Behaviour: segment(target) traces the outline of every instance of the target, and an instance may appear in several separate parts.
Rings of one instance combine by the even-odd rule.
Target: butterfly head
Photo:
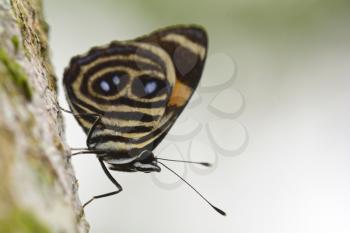
[[[130,172],[143,172],[147,173],[152,172],[160,172],[161,170],[157,163],[157,161],[154,155],[151,151],[147,150],[143,150],[139,155],[135,157],[131,157],[131,159],[127,160],[115,159],[115,155],[113,158],[109,159],[107,158],[106,160],[109,165],[111,170],[125,171]]]
[[[157,161],[154,155],[151,151],[146,151],[143,151],[141,155],[138,158],[138,159],[133,162],[133,165],[137,171],[148,172],[160,172],[161,170],[157,163]]]

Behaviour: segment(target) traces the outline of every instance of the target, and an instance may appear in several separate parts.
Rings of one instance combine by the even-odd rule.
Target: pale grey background
[[[350,28],[349,1],[297,0],[293,1],[259,0],[176,1],[152,0],[148,1],[76,0],[46,0],[45,4],[46,16],[50,25],[50,38],[53,60],[59,80],[60,102],[62,106],[67,106],[62,92],[61,75],[71,56],[84,52],[92,46],[107,43],[111,40],[133,38],[163,26],[181,23],[199,23],[207,28],[210,38],[210,54],[223,53],[235,60],[236,78],[231,91],[240,91],[245,99],[246,105],[241,115],[231,121],[245,125],[249,135],[249,144],[242,154],[231,156],[217,155],[218,161],[216,169],[207,175],[200,175],[190,169],[186,177],[216,204],[226,210],[228,214],[226,218],[219,216],[184,185],[172,190],[161,188],[152,181],[151,175],[113,173],[124,187],[124,191],[117,196],[98,201],[87,208],[86,213],[93,233],[138,232],[182,232],[289,233],[335,233],[350,232],[350,149],[349,145],[350,133]],[[84,202],[93,195],[108,191],[113,187],[103,173],[94,157],[88,155],[74,158],[73,162],[79,181],[81,198]],[[76,147],[85,145],[85,136],[71,116],[66,116],[66,133],[69,144]],[[164,170],[162,180],[174,179]],[[205,78],[214,80],[224,74],[218,72],[217,77],[205,75]],[[206,112],[206,105],[200,105],[196,111]],[[206,114],[201,114],[201,121],[210,121]],[[213,65],[206,73],[212,74]],[[172,166],[181,173],[181,167]],[[232,104],[228,99],[224,106]]]

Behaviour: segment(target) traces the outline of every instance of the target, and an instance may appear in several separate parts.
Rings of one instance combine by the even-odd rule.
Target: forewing
[[[142,37],[135,40],[138,42],[147,43],[162,48],[166,53],[162,59],[167,65],[167,77],[172,86],[171,91],[164,114],[157,128],[153,133],[154,140],[151,145],[151,149],[154,149],[166,135],[189,101],[199,82],[202,74],[207,54],[208,42],[207,35],[204,29],[198,26],[189,25],[191,26],[181,26],[171,27],[157,31],[148,36]]]

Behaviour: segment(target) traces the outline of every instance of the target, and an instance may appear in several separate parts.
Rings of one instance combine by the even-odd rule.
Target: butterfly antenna
[[[167,166],[163,163],[158,161],[158,163],[159,163],[167,169],[174,174],[184,182],[192,189],[208,204],[216,211],[220,214],[224,216],[226,216],[226,213],[222,210],[212,204],[198,191],[188,182],[182,177],[173,170]]]
[[[211,167],[211,164],[207,162],[197,162],[193,161],[181,160],[168,159],[156,157],[158,158],[155,159],[160,160],[166,161],[177,162],[189,163],[201,165],[207,167]]]

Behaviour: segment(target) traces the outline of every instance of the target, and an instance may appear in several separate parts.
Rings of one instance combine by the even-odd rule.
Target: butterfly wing
[[[165,108],[164,114],[157,128],[152,133],[154,140],[148,147],[151,151],[157,146],[166,135],[189,101],[199,82],[202,74],[206,58],[208,45],[208,40],[207,35],[204,29],[198,26],[192,26],[171,27],[157,31],[148,36],[143,37],[136,39],[137,42],[141,42],[159,46],[168,54],[163,58],[170,67],[168,70],[167,77],[172,86],[171,93]]]
[[[65,71],[63,82],[69,105],[73,112],[78,114],[85,113],[102,115],[101,123],[105,127],[94,130],[91,140],[97,149],[115,151],[118,156],[127,158],[134,157],[144,150],[153,150],[164,137],[188,102],[199,82],[202,73],[207,51],[207,36],[204,30],[197,26],[176,26],[159,30],[147,35],[133,40],[121,42],[115,41],[106,46],[93,48],[88,53],[72,58],[70,65]],[[84,130],[87,133],[96,119],[94,115],[84,115],[76,118]]]

